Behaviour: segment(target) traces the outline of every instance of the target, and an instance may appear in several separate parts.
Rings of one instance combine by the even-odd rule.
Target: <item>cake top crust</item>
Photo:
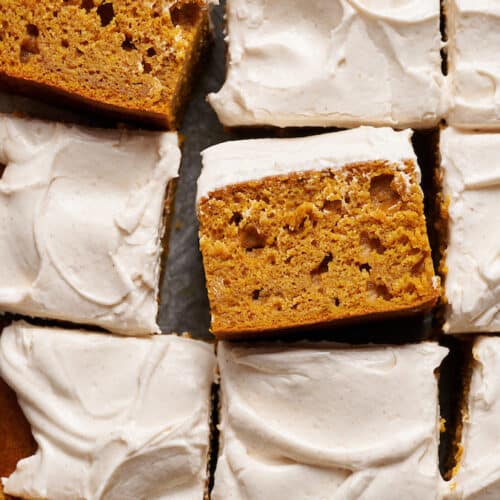
[[[385,1],[363,0],[314,0],[307,2],[300,0],[228,0],[227,7],[228,72],[226,82],[218,93],[209,95],[209,101],[225,126],[273,125],[278,127],[311,126],[355,127],[363,124],[421,128],[434,126],[443,114],[445,106],[442,94],[444,79],[441,70],[440,0],[407,0]]]
[[[5,165],[0,184],[0,256],[2,263],[0,274],[0,308],[7,311],[97,325],[118,333],[138,334],[160,332],[156,322],[164,205],[167,184],[177,175],[181,157],[176,133],[131,132],[115,130],[93,130],[75,126],[0,115],[0,163]]]
[[[500,225],[500,134],[490,133],[475,133],[448,128],[441,132],[440,142],[441,162],[443,173],[443,193],[449,201],[448,214],[448,243],[445,260],[447,271],[445,282],[445,293],[448,304],[444,331],[449,333],[498,332],[500,328],[500,312],[498,306],[500,299],[500,262],[498,252],[500,241],[497,230]]]
[[[361,499],[436,498],[441,484],[437,459],[439,416],[437,397],[437,383],[434,373],[449,350],[430,342],[401,346],[344,346],[324,342],[284,344],[235,344],[220,342],[218,348],[218,359],[221,379],[222,419],[220,424],[222,443],[212,496],[216,500],[228,498],[247,500],[266,498],[284,499],[357,498]]]
[[[202,152],[203,169],[198,180],[197,199],[199,201],[211,192],[226,186],[259,179],[266,177],[313,170],[338,169],[350,164],[374,161],[384,161],[401,165],[405,160],[413,162],[419,174],[416,156],[412,148],[411,142],[412,130],[405,130],[397,132],[389,128],[360,127],[355,129],[300,138],[286,139],[257,139],[225,142],[211,147]]]
[[[148,498],[190,500],[203,497],[207,474],[206,467],[209,439],[209,415],[211,387],[216,363],[212,345],[173,335],[160,335],[137,338],[108,335],[79,330],[74,331],[36,327],[24,322],[17,322],[3,330],[0,336],[0,376],[15,390],[21,407],[31,426],[38,448],[36,454],[20,461],[15,472],[3,481],[5,493],[24,498],[47,498],[58,500],[72,498],[99,499]]]

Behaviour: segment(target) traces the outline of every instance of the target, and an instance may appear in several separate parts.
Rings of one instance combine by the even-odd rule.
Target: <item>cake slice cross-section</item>
[[[399,0],[393,1],[349,0],[226,0],[228,59],[226,80],[219,92],[210,94],[208,98],[222,123],[229,127],[254,126],[295,127],[314,126],[353,127],[364,125],[422,128],[436,126],[445,111],[443,92],[444,79],[441,68],[440,0]]]
[[[24,322],[16,322],[0,334],[0,377],[14,390],[37,445],[36,453],[28,456],[15,456],[17,449],[1,450],[0,455],[19,460],[14,471],[6,471],[7,461],[0,464],[4,494],[25,499],[62,500],[76,499],[95,500],[151,499],[202,500],[207,490],[212,386],[216,366],[213,345],[174,335],[163,335],[143,337],[124,337],[92,332],[35,327]],[[0,425],[4,432],[26,436],[27,432],[16,420]],[[0,421],[9,415],[9,408],[0,408]]]
[[[443,254],[441,267],[444,278],[444,290],[446,301],[444,332],[449,333],[500,332],[500,236],[498,230],[500,223],[500,133],[475,133],[452,128],[448,128],[442,131],[440,139],[443,228],[448,237],[442,242]]]
[[[118,130],[100,130],[0,115],[0,162],[3,166],[0,186],[0,310],[25,315],[96,325],[120,334],[138,334],[159,333],[157,322],[159,287],[163,248],[166,244],[168,219],[181,157],[177,134]]]
[[[439,295],[439,281],[434,274],[423,209],[423,195],[419,184],[420,172],[410,139],[411,131],[396,132],[391,129],[363,127],[353,130],[295,139],[267,139],[229,142],[213,146],[203,152],[203,169],[198,182],[198,215],[200,223],[200,243],[211,310],[211,331],[219,337],[234,337],[377,318],[385,318],[431,310]]]
[[[436,372],[448,350],[433,343],[410,344],[403,346],[350,346],[322,342],[286,344],[282,343],[252,344],[223,342],[218,345],[218,360],[221,382],[220,447],[212,500],[253,500],[270,499],[309,500],[324,499],[388,500],[415,499],[438,500],[443,486],[438,467],[438,448],[440,423]]]
[[[182,108],[188,96],[198,62],[203,54],[209,33],[208,6],[206,0],[153,0],[149,1],[99,0],[1,0],[0,9],[0,88],[35,97],[76,105],[87,111],[103,113],[120,120],[130,120],[162,128],[174,129],[178,127]]]

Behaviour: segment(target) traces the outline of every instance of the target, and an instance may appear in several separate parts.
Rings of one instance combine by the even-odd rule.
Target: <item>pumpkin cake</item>
[[[215,358],[212,345],[176,335],[164,335],[140,337],[123,337],[86,331],[36,327],[24,322],[16,322],[4,330],[0,337],[0,377],[15,391],[24,416],[20,414],[15,398],[0,384],[0,429],[3,433],[0,442],[8,447],[0,450],[3,493],[26,499],[62,500],[73,499],[157,499],[202,500],[207,490],[210,431],[211,393],[215,372]],[[34,446],[32,434],[38,446]]]
[[[485,0],[444,0],[444,7],[446,18],[448,65],[447,87],[450,100],[450,108],[447,115],[447,122],[454,127],[470,129],[500,129],[500,94],[497,89],[500,78],[500,59],[497,54],[500,43],[500,2]]]
[[[226,82],[218,92],[209,94],[208,99],[223,124],[229,127],[255,126],[296,127],[312,126],[331,127],[353,127],[364,125],[422,128],[434,127],[444,115],[446,105],[443,96],[444,79],[441,68],[440,0],[309,0],[226,0],[228,62]]]
[[[160,274],[168,233],[166,229],[175,181],[177,177],[181,156],[176,133],[90,129],[72,125],[0,115],[0,163],[4,166],[0,184],[0,255],[3,264],[0,269],[0,311],[99,326],[115,333],[135,335],[161,332],[157,323]]]
[[[221,380],[220,448],[211,498],[215,500],[350,499],[363,500],[440,499],[443,485],[438,466],[438,450],[440,422],[436,371],[449,350],[431,342],[399,346],[367,345],[350,346],[324,342],[308,343],[243,343],[220,342],[217,355]]]
[[[500,466],[499,462],[500,446],[500,337],[480,336],[474,339],[471,358],[468,365],[464,387],[464,403],[461,413],[461,418],[457,435],[459,439],[459,452],[456,464],[445,499],[454,500],[493,500],[500,497]]]
[[[218,337],[234,337],[365,319],[396,316],[431,310],[440,294],[439,280],[434,274],[423,209],[423,195],[419,184],[420,172],[410,140],[412,131],[395,132],[391,129],[364,127],[353,130],[295,139],[270,139],[226,142],[203,151],[203,169],[198,182],[198,216],[200,224],[200,243],[211,310],[211,330]]]
[[[208,9],[206,0],[153,0],[149,2],[129,0],[1,0],[0,5],[0,88],[38,98],[46,97],[60,104],[61,100],[86,108],[105,112],[114,118],[131,120],[173,130],[179,123],[181,110],[191,87],[195,68],[208,38]]]
[[[441,222],[446,239],[442,243],[442,262],[440,268],[444,281],[445,306],[444,311],[444,333],[461,334],[480,332],[500,332],[500,267],[498,253],[500,237],[497,229],[500,225],[500,158],[500,133],[467,131],[448,127],[440,133],[440,173],[442,188]]]

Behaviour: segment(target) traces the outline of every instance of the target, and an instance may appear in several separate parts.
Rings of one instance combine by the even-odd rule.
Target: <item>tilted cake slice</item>
[[[29,423],[38,448],[32,456],[16,455],[18,449],[0,450],[0,455],[9,458],[0,464],[4,492],[13,496],[32,499],[66,500],[80,498],[88,500],[135,498],[150,499],[203,500],[207,484],[207,462],[209,453],[211,392],[215,368],[213,345],[173,335],[162,335],[136,338],[115,336],[79,330],[75,331],[36,327],[18,321],[0,334],[0,376],[16,393],[21,408]],[[0,427],[5,432],[26,437],[27,430],[17,420]],[[4,469],[12,460],[19,460],[15,471]],[[0,420],[4,419],[10,408],[0,408]]]
[[[320,126],[351,127],[362,125],[427,128],[437,125],[445,110],[443,95],[444,78],[441,71],[440,0],[377,1],[369,0],[312,0],[308,1],[274,0],[226,0],[227,18],[228,68],[226,81],[218,93],[209,95],[209,101],[223,124],[230,127],[270,125],[280,127]]]
[[[35,1],[1,0],[0,8],[0,87],[13,92],[52,99],[58,104],[62,101],[93,111],[104,112],[116,118],[143,122],[164,128],[177,128],[181,110],[190,90],[196,65],[199,60],[208,37],[208,9],[206,0],[158,0],[131,2],[120,0],[39,0]]]
[[[0,115],[0,164],[4,165],[0,188],[0,310],[27,315],[98,325],[116,333],[131,334],[159,333],[159,328],[156,322],[161,262],[164,235],[169,236],[166,228],[181,156],[175,133],[162,133],[92,129]]]
[[[363,127],[358,129],[297,139],[270,139],[226,142],[203,151],[203,169],[198,182],[198,216],[200,223],[200,241],[212,317],[211,331],[219,337],[252,335],[270,331],[323,325],[379,317],[389,317],[431,310],[439,295],[439,282],[434,273],[423,210],[423,195],[419,184],[420,172],[410,140],[411,131],[396,132],[391,129]]]
[[[439,419],[438,388],[435,373],[448,351],[433,342],[401,346],[349,346],[323,342],[287,344],[282,343],[248,344],[223,342],[218,345],[218,360],[221,380],[220,447],[212,499],[217,500],[305,499],[364,500],[438,499],[443,485],[438,466]]]
[[[445,333],[499,332],[500,326],[500,260],[499,256],[500,240],[498,229],[500,223],[500,133],[477,133],[448,128],[441,132],[440,144],[443,205],[442,209],[444,230],[447,234],[447,241],[442,242],[443,249],[442,270],[444,277],[444,290],[447,302],[444,329]]]

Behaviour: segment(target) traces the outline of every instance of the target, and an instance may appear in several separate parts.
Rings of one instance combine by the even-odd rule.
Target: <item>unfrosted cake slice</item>
[[[472,351],[472,356],[469,369],[470,379],[465,381],[465,391],[466,395],[460,426],[461,431],[459,446],[460,452],[453,476],[449,484],[449,491],[445,498],[456,500],[494,500],[500,497],[500,338],[482,336],[475,339]]]
[[[444,79],[441,70],[440,0],[375,1],[371,0],[323,0],[301,1],[279,0],[226,0],[227,17],[228,67],[226,82],[218,93],[209,95],[209,101],[223,124],[230,127],[270,125],[280,127],[315,126],[355,127],[363,124],[421,128],[433,127],[445,111],[442,92]]]
[[[0,450],[0,456],[6,455],[10,461],[0,462],[4,493],[15,496],[32,499],[66,500],[79,498],[88,500],[107,499],[153,499],[202,500],[207,484],[207,461],[209,450],[211,391],[215,368],[213,345],[173,335],[152,336],[139,338],[122,337],[89,332],[35,327],[18,321],[4,330],[0,337],[0,375],[15,392],[38,447],[32,456],[20,455],[17,449]],[[0,427],[3,432],[28,440],[29,430],[20,422],[12,420]],[[9,414],[11,401],[0,398],[0,402],[10,406],[0,408],[0,422]],[[20,459],[15,471],[7,470],[7,463]]]
[[[500,224],[500,133],[475,133],[448,128],[441,132],[440,143],[442,188],[443,196],[443,223],[448,234],[443,250],[442,271],[445,278],[444,290],[447,302],[444,329],[446,333],[499,332],[500,328],[500,260],[499,256],[500,238],[498,231]]]
[[[218,345],[218,360],[221,382],[220,447],[212,500],[313,499],[349,499],[364,500],[439,499],[442,486],[438,465],[438,449],[440,424],[436,372],[448,350],[433,343],[398,346],[350,346],[326,343],[268,344],[247,344],[223,342]]]
[[[497,49],[500,45],[500,3],[496,1],[482,0],[445,0],[446,23],[448,34],[448,66],[449,70],[448,83],[451,105],[447,118],[448,123],[456,127],[474,129],[500,129],[500,94],[498,90],[500,78],[500,60]]]
[[[423,210],[423,196],[419,185],[420,171],[410,141],[411,131],[396,132],[391,129],[363,127],[359,129],[298,139],[272,139],[226,142],[203,151],[203,169],[198,182],[198,215],[200,223],[200,241],[212,317],[211,328],[215,335],[223,337],[329,324],[349,320],[400,315],[432,309],[439,294],[438,280],[434,275]]]
[[[160,333],[156,322],[162,250],[170,206],[181,157],[176,133],[133,132],[113,130],[94,130],[74,126],[0,115],[0,163],[3,167],[0,187],[0,310],[27,315],[98,325],[116,333],[131,334]]]
[[[156,0],[135,2],[120,0],[46,0],[32,1],[2,0],[0,4],[0,87],[37,97],[42,96],[78,104],[84,107],[104,111],[116,117],[145,122],[162,127],[174,128],[178,125],[180,112],[192,82],[194,68],[199,59],[208,36],[208,19],[206,0]]]

